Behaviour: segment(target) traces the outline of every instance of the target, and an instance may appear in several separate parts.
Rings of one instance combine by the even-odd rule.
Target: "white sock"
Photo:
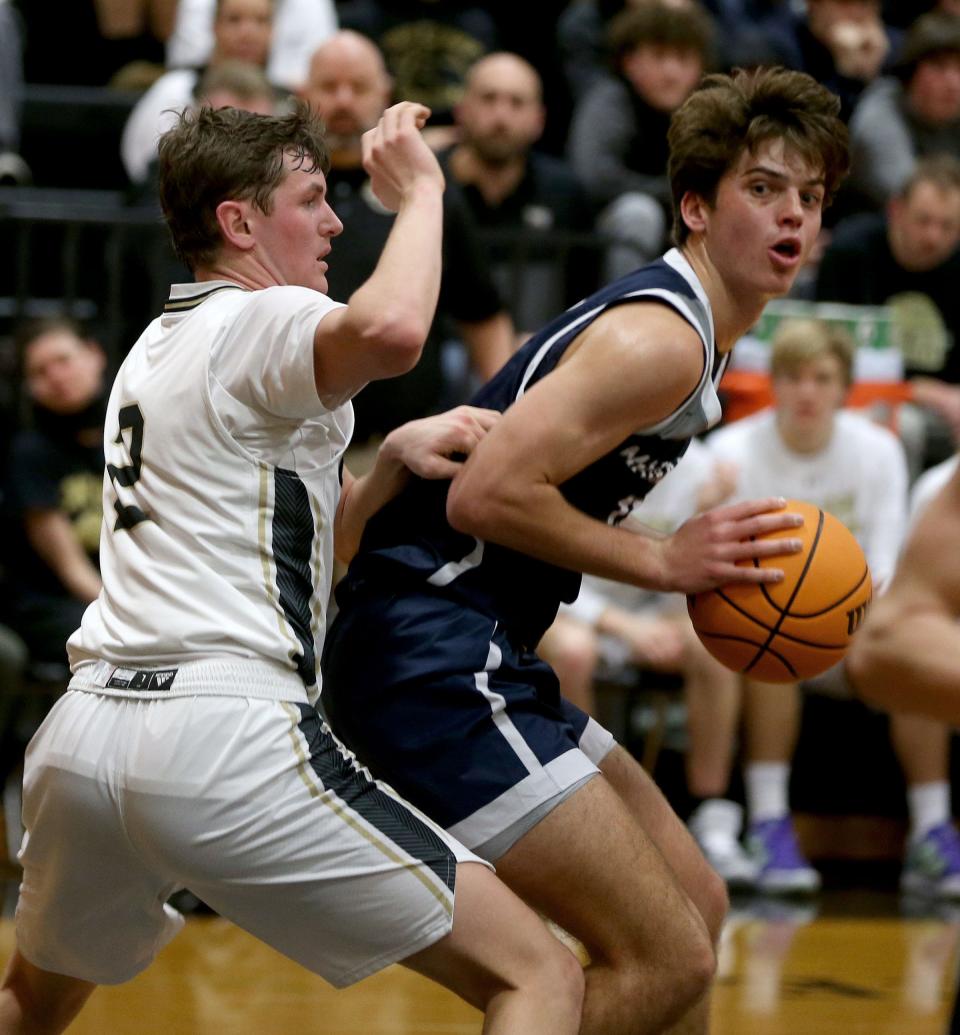
[[[911,841],[918,840],[935,827],[947,822],[950,818],[951,807],[949,782],[945,781],[937,781],[927,783],[910,785],[907,789],[907,801],[911,827],[909,836]]]
[[[747,809],[751,824],[784,817],[789,813],[788,794],[790,771],[790,764],[783,762],[759,762],[746,765],[744,774]]]

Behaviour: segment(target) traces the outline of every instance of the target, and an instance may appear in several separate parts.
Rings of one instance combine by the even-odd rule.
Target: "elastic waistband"
[[[248,697],[310,703],[307,688],[296,674],[275,663],[256,659],[218,659],[195,660],[177,666],[141,667],[133,663],[121,666],[106,661],[84,662],[78,666],[69,684],[69,689],[126,697],[155,698],[204,695]]]

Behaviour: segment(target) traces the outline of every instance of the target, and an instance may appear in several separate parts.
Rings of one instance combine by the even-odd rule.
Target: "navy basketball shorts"
[[[535,653],[516,644],[494,619],[430,589],[394,594],[367,585],[340,596],[341,608],[327,636],[322,665],[324,680],[322,706],[333,730],[368,768],[479,856],[493,862],[549,812],[599,772],[598,764],[616,743],[609,731],[560,696],[555,673]]]

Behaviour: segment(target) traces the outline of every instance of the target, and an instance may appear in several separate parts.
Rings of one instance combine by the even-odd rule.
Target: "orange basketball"
[[[688,610],[696,632],[708,651],[728,668],[765,682],[791,682],[811,677],[840,661],[862,621],[872,596],[871,577],[862,549],[850,531],[838,519],[814,505],[790,499],[785,509],[804,515],[802,527],[770,533],[769,538],[801,538],[804,547],[799,553],[746,561],[739,563],[783,569],[785,576],[781,583],[724,585],[715,590],[688,596]]]

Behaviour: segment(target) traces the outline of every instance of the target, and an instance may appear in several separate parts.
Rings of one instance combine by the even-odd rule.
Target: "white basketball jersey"
[[[312,343],[316,326],[339,303],[306,288],[281,286],[251,292],[224,281],[174,286],[164,314],[150,324],[124,361],[112,390],[105,425],[104,521],[100,552],[104,589],[67,645],[72,669],[96,659],[122,666],[162,668],[205,658],[248,658],[278,662],[298,673],[312,694],[318,690],[317,644],[322,642],[332,566],[333,521],[340,491],[339,464],[353,428],[350,402],[329,411],[317,397]]]

